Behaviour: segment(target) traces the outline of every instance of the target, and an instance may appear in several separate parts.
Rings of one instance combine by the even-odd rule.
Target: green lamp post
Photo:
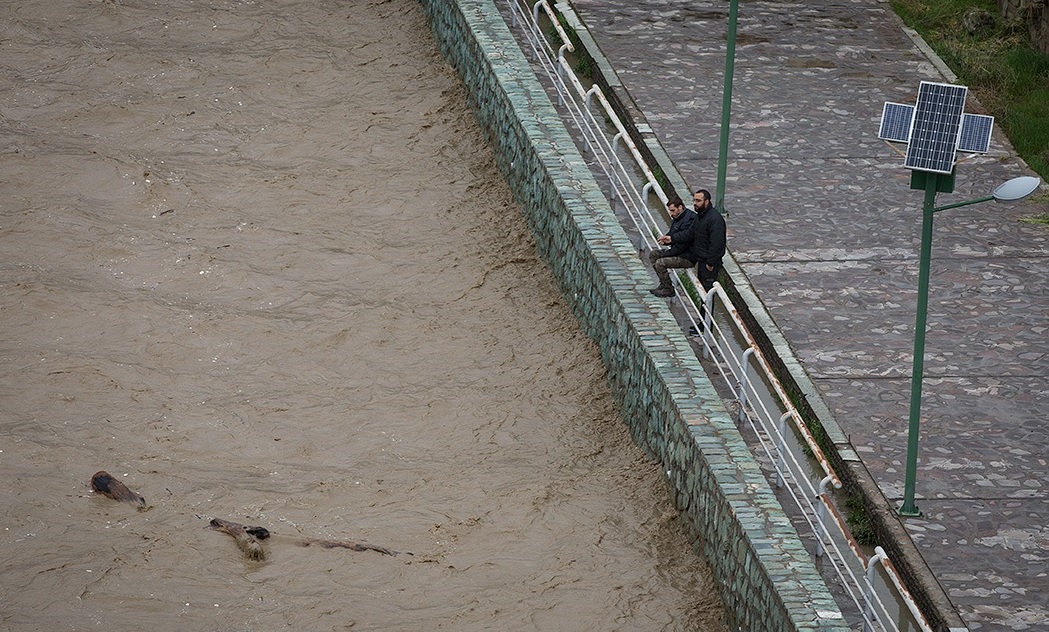
[[[921,400],[928,301],[932,234],[933,214],[941,211],[989,201],[1005,202],[1018,201],[1031,195],[1040,185],[1040,178],[1025,176],[1012,179],[997,187],[990,196],[936,207],[935,200],[938,191],[950,191],[953,187],[953,174],[948,176],[934,173],[914,172],[912,176],[912,189],[924,184],[923,222],[919,262],[919,277],[910,401],[908,440],[903,504],[898,512],[904,516],[920,516],[921,513],[915,503],[915,485],[919,439]]]
[[[714,205],[723,215],[728,215],[724,202],[728,147],[730,126],[735,52],[738,15],[738,0],[730,0],[727,39],[720,135],[718,167],[716,183],[716,197]]]

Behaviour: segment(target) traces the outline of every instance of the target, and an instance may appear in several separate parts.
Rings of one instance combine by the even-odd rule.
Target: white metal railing
[[[753,448],[774,473],[772,482],[789,496],[813,534],[815,556],[829,562],[835,576],[863,620],[863,630],[900,630],[899,624],[879,595],[875,581],[879,565],[895,598],[907,608],[919,630],[932,631],[881,546],[875,548],[873,557],[866,554],[852,535],[828,488],[840,489],[842,484],[724,291],[719,284],[705,292],[692,269],[676,274],[675,291],[691,327],[699,333],[705,358],[714,358],[734,395],[737,423],[749,428],[757,439]],[[668,198],[610,104],[597,85],[585,89],[565,55],[576,50],[548,0],[539,0],[529,7],[526,0],[509,0],[512,27],[521,25],[526,44],[556,92],[557,101],[582,137],[583,150],[595,158],[592,167],[603,175],[610,186],[611,201],[624,207],[646,250],[656,247],[655,238],[662,233],[663,220],[653,213],[648,199],[653,192],[664,206]],[[559,41],[556,51],[542,33],[540,13],[544,13]],[[814,481],[809,460],[792,447],[798,436],[810,453],[819,471]],[[615,147],[623,145],[633,163],[624,165]],[[595,98],[606,121],[600,123],[591,111]],[[715,308],[728,318],[713,319]],[[569,7],[556,5],[559,12],[572,11]],[[760,371],[759,379],[752,378],[752,368]]]
[[[574,48],[547,0],[541,0],[529,9],[511,0],[512,27],[521,22],[533,57],[556,88],[558,101],[582,136],[586,151],[594,157],[597,166],[611,185],[613,199],[624,206],[638,231],[645,232],[645,226],[658,226],[647,201],[649,194],[653,191],[665,205],[668,198],[642,157],[633,140],[598,87],[584,88],[565,56],[565,52],[572,52]],[[538,20],[540,8],[544,11],[562,42],[556,51],[542,34]],[[598,121],[589,108],[596,95],[605,115],[617,128],[612,140],[607,137],[604,124]],[[633,160],[629,168],[622,161],[616,149],[616,143],[622,143]],[[645,181],[639,190],[635,170],[640,170]]]

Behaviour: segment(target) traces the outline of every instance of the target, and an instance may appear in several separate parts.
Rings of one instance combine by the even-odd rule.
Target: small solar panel
[[[994,117],[981,115],[965,114],[962,118],[960,139],[958,149],[962,151],[974,153],[988,153]]]
[[[884,105],[879,134],[879,139],[905,143],[909,141],[912,122],[915,107],[910,105],[891,102],[886,102]]]
[[[905,160],[905,167],[917,170],[948,174],[952,172],[959,140],[961,123],[967,91],[967,87],[954,85],[929,82],[920,82],[908,149]]]

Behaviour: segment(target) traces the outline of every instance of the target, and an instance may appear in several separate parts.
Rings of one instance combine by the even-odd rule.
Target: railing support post
[[[716,281],[710,291],[707,291],[703,297],[703,311],[701,315],[704,346],[704,359],[710,359],[710,347],[713,335],[712,326],[712,321],[713,303],[717,290],[720,286]]]
[[[558,57],[557,74],[559,82],[564,83],[564,67],[568,64],[564,56],[565,52],[569,47],[567,43],[561,46],[558,51]],[[567,87],[565,90],[558,89],[558,105],[562,107],[565,103],[565,97],[563,93],[567,91]]]
[[[546,0],[539,0],[532,6],[532,20],[534,25],[538,28],[539,20],[539,12],[545,1]],[[537,47],[532,47],[532,56],[533,62],[539,58],[539,51]]]
[[[777,448],[777,463],[776,468],[777,476],[776,483],[778,488],[783,488],[785,481],[784,473],[785,469],[786,435],[787,429],[787,421],[793,413],[789,411],[784,413],[779,419],[778,429],[779,433]]]
[[[744,419],[746,414],[747,396],[747,391],[750,379],[749,375],[750,359],[755,354],[754,347],[748,347],[740,357],[741,379],[738,386],[737,397],[739,404],[739,409],[737,419],[741,423]]]
[[[817,526],[816,541],[816,558],[822,557],[825,551],[823,540],[824,536],[827,510],[823,497],[827,490],[828,485],[832,482],[832,477],[828,474],[819,482],[816,509]]]
[[[653,186],[653,182],[648,182],[642,187],[641,198],[642,196],[642,201],[646,201],[652,190]]]
[[[872,632],[874,615],[872,604],[874,597],[874,577],[878,563],[887,558],[887,555],[882,547],[876,545],[875,550],[875,554],[868,562],[866,568],[866,576],[867,584],[864,588],[864,608],[863,612],[864,624],[864,632]]]
[[[592,105],[593,97],[594,93],[599,91],[599,86],[593,84],[590,90],[587,91],[585,97],[585,103],[588,113]]]

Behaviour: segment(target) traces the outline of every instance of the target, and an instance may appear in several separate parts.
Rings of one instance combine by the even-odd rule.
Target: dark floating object
[[[210,520],[210,528],[233,537],[239,547],[250,560],[260,561],[266,558],[260,541],[269,538],[271,534],[266,528],[259,526],[249,526],[217,518]],[[414,555],[410,552],[395,551],[385,547],[352,541],[332,540],[307,538],[299,540],[300,545],[306,547],[315,546],[327,549],[342,548],[360,552],[367,551],[373,551],[386,555],[394,556],[401,554]]]
[[[93,491],[118,501],[131,503],[140,511],[145,511],[150,509],[144,497],[130,490],[122,483],[113,477],[105,471],[99,471],[92,476],[91,483],[91,487]]]
[[[252,527],[216,518],[210,521],[209,527],[213,529],[231,536],[248,559],[255,561],[261,561],[265,559],[265,554],[259,539],[267,539],[270,534],[264,527]]]
[[[335,548],[343,548],[355,551],[374,551],[386,555],[396,555],[402,553],[385,547],[363,543],[346,541],[315,539],[309,538],[302,541],[302,547],[317,546],[328,549]],[[411,556],[412,553],[405,553]]]

